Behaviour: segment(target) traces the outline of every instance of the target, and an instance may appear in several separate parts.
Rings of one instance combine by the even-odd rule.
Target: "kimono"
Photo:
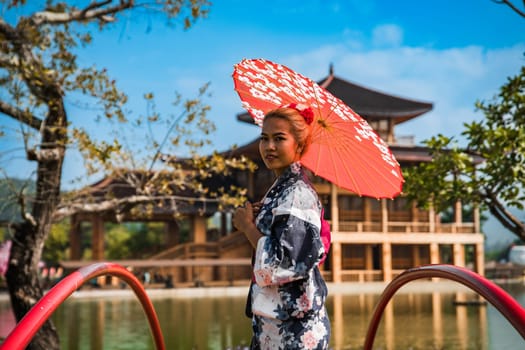
[[[300,163],[293,163],[276,181],[263,200],[255,222],[256,226],[263,235],[258,241],[253,260],[253,280],[251,284],[247,307],[247,314],[252,317],[253,336],[250,349],[328,349],[330,334],[330,324],[325,307],[327,288],[318,267],[319,263],[326,253],[320,235],[322,206]]]

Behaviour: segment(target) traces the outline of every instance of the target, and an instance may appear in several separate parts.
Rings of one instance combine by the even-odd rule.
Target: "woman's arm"
[[[290,192],[280,201],[280,205],[272,210],[274,216],[270,230],[271,234],[258,240],[255,259],[254,270],[257,284],[261,286],[287,283],[307,277],[312,269],[317,265],[325,252],[320,237],[320,206],[314,193],[303,188]]]
[[[243,232],[249,241],[253,248],[256,248],[259,240],[263,236],[260,232],[255,225],[254,220],[253,208],[251,203],[247,202],[245,207],[241,207],[236,209],[233,216],[233,224],[239,231]]]

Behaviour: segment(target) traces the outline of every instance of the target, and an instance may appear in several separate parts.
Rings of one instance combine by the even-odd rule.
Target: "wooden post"
[[[440,263],[439,250],[439,245],[436,243],[430,243],[430,263],[433,264],[438,264]]]
[[[462,202],[459,200],[458,199],[455,203],[454,210],[454,222],[457,224],[462,224]]]
[[[479,275],[484,276],[485,274],[484,265],[485,267],[484,252],[484,245],[483,243],[479,243],[475,245],[475,270]]]
[[[206,220],[203,216],[197,215],[193,215],[192,220],[192,225],[193,243],[206,243]]]
[[[460,267],[465,267],[465,252],[463,244],[458,243],[454,243],[453,246],[453,264]]]
[[[166,247],[170,247],[174,246],[179,243],[179,237],[180,239],[179,230],[179,226],[176,220],[174,220],[170,221],[164,222],[164,240]]]
[[[438,264],[440,263],[439,246],[437,243],[430,243],[430,263],[433,264]],[[440,280],[437,278],[432,278],[432,282],[433,280],[434,282]]]
[[[341,269],[342,271],[342,253],[341,255],[342,250],[341,243],[337,242],[333,242],[332,245],[331,249],[332,259],[332,278],[334,283],[338,283],[342,282]]]
[[[420,253],[419,249],[419,245],[413,245],[412,248],[412,257],[413,263],[412,261],[413,266],[420,266],[421,264]]]
[[[81,234],[82,236],[81,227],[81,222],[78,217],[78,215],[73,215],[70,220],[69,242],[70,248],[70,260],[80,260],[82,256],[81,247]]]
[[[429,213],[429,232],[431,233],[435,233],[436,231],[436,219],[434,207],[432,203],[430,203],[429,208],[428,215]]]
[[[383,281],[386,282],[390,282],[392,279],[392,258],[391,247],[391,243],[387,242],[383,242],[382,245],[383,267]]]
[[[474,229],[474,233],[479,233],[481,229],[480,220],[480,213],[478,205],[473,208],[473,213]]]
[[[371,271],[373,270],[373,252],[372,247],[370,244],[366,244],[368,245],[365,245],[365,269]]]
[[[388,233],[388,209],[387,200],[385,199],[381,199],[381,216],[382,232],[384,233]]]
[[[331,230],[334,234],[339,232],[339,218],[338,197],[338,193],[337,186],[331,183],[330,185],[331,195],[330,193],[331,217]]]
[[[364,221],[368,223],[372,221],[371,210],[371,204],[370,202],[371,198],[369,198],[365,197],[364,199],[363,197],[363,217]]]
[[[92,260],[104,260],[104,223],[102,219],[99,215],[93,215],[91,220],[92,226]]]

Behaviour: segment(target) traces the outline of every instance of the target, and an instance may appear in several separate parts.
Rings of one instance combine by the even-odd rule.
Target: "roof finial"
[[[329,75],[332,76],[334,75],[333,63],[330,63],[329,68]]]

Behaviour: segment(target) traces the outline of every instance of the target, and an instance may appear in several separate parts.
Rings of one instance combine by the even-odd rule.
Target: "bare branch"
[[[515,234],[523,240],[525,240],[525,234],[524,236],[525,228],[525,224],[522,222],[505,207],[497,198],[492,192],[488,192],[487,197],[490,201],[489,210],[498,220],[503,226]]]
[[[3,101],[0,101],[0,112],[34,129],[39,131],[42,125],[42,120],[38,118],[23,110],[17,108]]]
[[[107,0],[99,2],[93,2],[84,9],[61,13],[49,11],[43,11],[34,13],[31,18],[33,23],[38,26],[44,24],[63,24],[76,21],[84,21],[94,19],[99,19],[105,22],[110,22],[115,20],[111,15],[133,7],[134,5],[134,0],[125,1],[121,0],[118,5],[108,7],[104,8],[104,6],[112,2]]]
[[[511,8],[512,10],[522,17],[524,17],[525,19],[525,11],[521,10],[509,0],[491,0],[495,3],[500,4],[504,4]],[[523,4],[525,8],[525,0],[523,0]]]
[[[135,195],[122,198],[118,198],[110,199],[95,203],[88,203],[84,201],[69,203],[58,208],[54,214],[54,220],[59,220],[77,213],[99,213],[107,211],[114,211],[119,212],[122,207],[127,207],[126,210],[133,207],[143,204],[150,204],[154,201],[169,201],[175,204],[177,201],[189,203],[199,202],[204,203],[219,203],[221,200],[214,198],[200,198],[180,196],[162,196],[140,195]]]

